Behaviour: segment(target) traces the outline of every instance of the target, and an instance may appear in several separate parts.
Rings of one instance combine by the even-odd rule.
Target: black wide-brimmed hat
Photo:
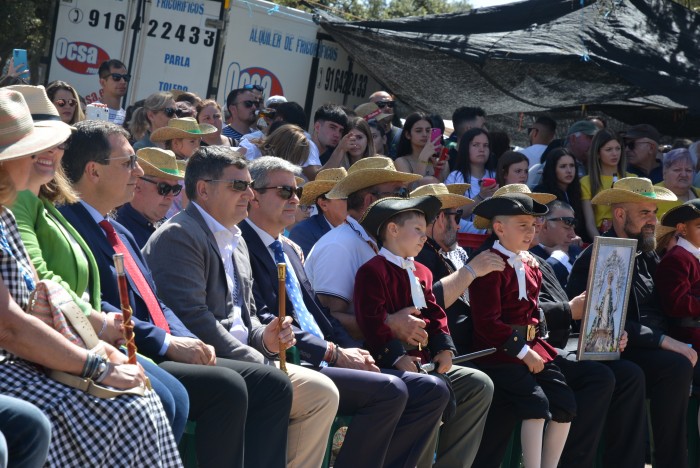
[[[473,214],[490,220],[497,216],[513,216],[522,215],[543,216],[549,212],[547,206],[536,201],[531,197],[522,193],[509,193],[487,199],[475,206]]]
[[[410,211],[415,211],[422,212],[425,216],[428,223],[432,221],[437,215],[441,208],[441,202],[437,197],[430,195],[409,198],[391,197],[382,198],[376,201],[369,206],[360,220],[360,223],[369,234],[378,238],[382,226],[392,217],[400,213]]]
[[[661,220],[661,225],[675,228],[678,223],[682,223],[694,220],[695,219],[700,218],[700,199],[694,199],[686,202],[681,205],[671,209],[665,213]]]

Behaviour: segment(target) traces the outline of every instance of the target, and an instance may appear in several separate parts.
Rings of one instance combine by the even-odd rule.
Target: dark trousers
[[[631,361],[641,367],[645,375],[647,396],[650,400],[650,412],[655,448],[655,467],[662,468],[683,468],[688,466],[687,451],[687,436],[686,417],[690,388],[693,378],[693,368],[690,361],[685,357],[677,353],[657,348],[629,348],[622,353],[622,357]]]
[[[10,466],[16,468],[36,468],[44,465],[48,452],[51,433],[51,423],[41,410],[29,403],[6,395],[0,395],[0,466]]]
[[[644,466],[644,437],[646,425],[644,375],[641,369],[633,363],[625,360],[609,361],[572,361],[559,357],[554,360],[565,376],[568,384],[574,391],[578,409],[577,415],[572,424],[560,462],[561,466],[576,468],[590,467],[594,465],[601,436],[605,439],[604,466],[626,468],[638,468]]]
[[[286,466],[287,431],[292,400],[292,387],[288,377],[274,367],[263,365],[218,358],[216,366],[194,365],[165,361],[159,365],[178,379],[188,391],[190,402],[189,419],[197,422],[196,437],[196,451],[199,466],[204,468],[235,467],[257,468],[261,467],[282,468]]]
[[[179,443],[185,428],[189,412],[189,399],[187,391],[184,387],[177,379],[150,360],[138,355],[138,361],[144,369],[146,374],[149,378],[152,387],[160,399],[167,417],[170,423],[175,440]]]

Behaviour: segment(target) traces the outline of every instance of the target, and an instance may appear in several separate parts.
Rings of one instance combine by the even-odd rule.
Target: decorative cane
[[[278,306],[279,326],[278,333],[281,333],[282,325],[286,315],[285,307],[286,307],[286,263],[277,263],[278,275]],[[286,361],[286,355],[284,345],[280,339],[279,348],[280,369],[287,374]]]
[[[132,318],[132,310],[130,306],[126,275],[124,267],[124,261],[123,254],[114,254],[113,259],[117,273],[119,294],[123,319],[124,335],[126,342],[128,360],[129,364],[136,364],[136,358],[137,348],[134,339],[134,324]]]

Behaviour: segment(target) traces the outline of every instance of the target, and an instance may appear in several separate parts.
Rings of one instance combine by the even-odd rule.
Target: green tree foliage
[[[0,63],[4,66],[11,57],[13,49],[26,49],[32,76],[36,76],[37,67],[42,55],[44,44],[50,36],[49,18],[52,2],[41,0],[37,1],[29,0],[3,0],[0,10]]]
[[[332,13],[349,20],[370,19],[386,19],[413,16],[420,16],[432,14],[449,13],[465,11],[471,8],[468,0],[340,0],[281,0],[276,3],[304,10],[310,11],[319,6],[329,9]]]

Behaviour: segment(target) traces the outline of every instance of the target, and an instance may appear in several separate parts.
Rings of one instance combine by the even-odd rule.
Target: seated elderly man
[[[317,210],[316,214],[297,224],[290,232],[289,238],[301,248],[305,256],[308,256],[315,243],[327,232],[345,222],[347,215],[347,199],[328,199],[325,195],[340,181],[348,174],[344,168],[334,168],[319,171],[314,181],[308,182],[303,186],[303,191],[299,201],[299,205],[308,205],[315,204]]]
[[[203,341],[214,348],[217,357],[238,359],[261,364],[273,361],[282,345],[286,348],[295,344],[290,315],[282,322],[276,317],[265,326],[260,323],[253,294],[253,279],[248,248],[237,225],[247,217],[249,203],[253,202],[252,180],[245,157],[227,147],[211,146],[199,149],[188,163],[185,178],[185,187],[190,204],[156,231],[144,248],[144,254],[151,269],[160,295],[186,325]],[[289,467],[320,466],[324,456],[327,437],[338,407],[338,390],[329,378],[318,372],[287,363],[287,372],[293,387],[293,398],[289,422],[287,461]],[[290,188],[281,186],[267,188],[281,191]]]
[[[575,259],[580,254],[581,248],[573,242],[577,237],[574,231],[576,220],[573,208],[565,202],[559,200],[555,200],[547,204],[549,211],[545,216],[538,237],[539,242],[528,250],[547,261],[552,267],[561,286],[565,288]]]
[[[175,155],[172,151],[155,148],[145,148],[137,151],[138,162],[145,174],[136,180],[133,199],[120,207],[117,211],[117,220],[132,233],[139,248],[143,248],[150,236],[164,220],[173,203],[174,198],[181,192],[182,186],[179,182],[184,179],[184,163],[177,161]]]

